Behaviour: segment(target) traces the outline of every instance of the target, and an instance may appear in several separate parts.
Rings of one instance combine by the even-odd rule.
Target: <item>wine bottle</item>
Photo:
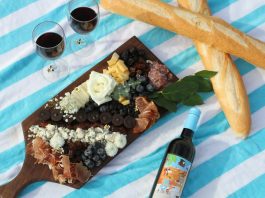
[[[165,155],[163,159],[149,197],[152,198],[177,198],[181,197],[182,192],[189,172],[195,155],[195,148],[192,142],[192,137],[195,130],[201,113],[198,108],[192,108],[189,112],[187,120],[185,122],[183,130],[180,137],[175,139],[171,141],[168,147]]]

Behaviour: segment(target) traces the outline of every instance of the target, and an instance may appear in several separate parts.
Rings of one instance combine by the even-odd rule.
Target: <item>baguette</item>
[[[218,72],[216,76],[211,79],[214,91],[219,102],[231,127],[237,136],[241,137],[245,137],[249,134],[251,122],[250,110],[247,96],[243,81],[236,67],[229,54],[224,53],[203,43],[194,40],[194,43],[205,67],[208,70],[213,70]],[[211,14],[206,0],[177,0],[179,5],[184,8],[196,12],[207,15]]]
[[[101,0],[101,5],[106,9],[119,14],[145,22],[191,38],[202,42],[221,51],[232,54],[246,60],[246,61],[260,67],[265,68],[265,43],[255,39],[245,34],[234,28],[222,19],[192,12],[184,9],[175,7],[157,0]]]

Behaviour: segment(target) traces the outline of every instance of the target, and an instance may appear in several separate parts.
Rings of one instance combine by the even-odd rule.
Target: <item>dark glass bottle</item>
[[[163,159],[149,197],[152,198],[162,198],[181,197],[182,192],[190,169],[195,155],[195,148],[192,142],[192,137],[196,128],[200,115],[200,110],[196,108],[192,108],[189,112],[188,118],[185,122],[183,130],[180,137],[175,139],[171,141],[168,147],[165,155]]]

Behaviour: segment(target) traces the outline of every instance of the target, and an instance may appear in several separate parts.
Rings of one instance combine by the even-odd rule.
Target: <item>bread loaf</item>
[[[119,14],[145,22],[191,38],[202,42],[221,51],[235,55],[259,67],[265,68],[265,43],[255,39],[245,34],[234,28],[222,19],[192,12],[182,8],[175,7],[157,0],[101,0],[101,5],[106,9]]]
[[[218,72],[216,76],[211,79],[214,91],[221,106],[231,127],[238,137],[245,137],[249,134],[250,128],[251,119],[249,106],[248,99],[244,85],[241,77],[237,69],[230,56],[218,50],[198,41],[194,40],[197,50],[201,57],[202,61],[204,65],[207,70],[213,70]],[[191,10],[192,11],[201,13],[206,15],[210,15],[210,10],[207,4],[207,0],[177,0],[180,7]]]

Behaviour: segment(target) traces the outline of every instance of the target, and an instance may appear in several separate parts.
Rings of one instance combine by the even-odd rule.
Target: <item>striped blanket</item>
[[[67,0],[0,0],[0,184],[4,183],[12,179],[20,170],[24,160],[25,148],[21,126],[21,121],[27,117],[40,106],[135,34],[147,46],[176,74],[181,77],[203,69],[203,65],[191,41],[179,35],[146,24],[113,14],[100,8],[101,16],[99,26],[89,35],[93,41],[90,47],[94,49],[88,58],[80,59],[73,55],[68,47],[63,55],[63,59],[70,63],[71,75],[66,79],[61,79],[54,83],[47,82],[42,76],[41,71],[44,60],[37,55],[31,41],[31,34],[34,27],[39,23],[45,20],[52,20],[60,23],[65,30],[68,43],[75,34],[67,22]],[[199,107],[203,113],[194,140],[197,152],[193,166],[182,197],[207,198],[221,198],[225,197],[236,198],[265,198],[265,124],[264,120],[265,108],[265,70],[259,69],[241,59],[234,58],[236,63],[243,77],[249,97],[253,122],[250,136],[245,140],[235,138],[224,115],[213,93],[203,95],[205,104]],[[28,186],[19,195],[23,197],[85,197],[98,198],[102,197],[125,198],[136,198],[147,197],[168,143],[180,134],[188,108],[181,105],[176,113],[171,113],[159,120],[157,124],[145,133],[109,164],[91,181],[78,190],[65,186],[48,182],[38,182]],[[265,0],[209,0],[208,2],[214,15],[222,18],[240,30],[265,41]],[[167,3],[176,5],[174,1],[167,0]]]

